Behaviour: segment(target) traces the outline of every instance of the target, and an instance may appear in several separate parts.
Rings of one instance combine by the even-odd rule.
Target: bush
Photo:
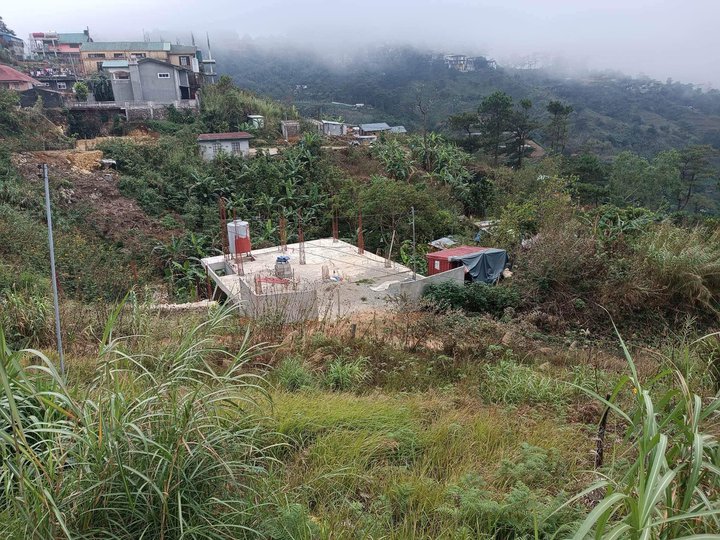
[[[448,281],[437,284],[429,285],[423,295],[443,309],[450,308],[462,309],[469,312],[480,313],[489,313],[500,317],[506,308],[510,307],[515,308],[520,305],[521,297],[519,292],[512,286],[498,285],[494,286],[481,283],[475,283],[463,285]]]
[[[671,306],[676,310],[691,313],[698,309],[708,314],[718,315],[720,307],[720,229],[710,231],[701,227],[686,229],[664,223],[642,235],[635,245],[637,256],[636,263],[641,271],[637,272],[651,281],[650,293],[655,297],[653,304],[667,307]]]
[[[369,372],[367,368],[368,359],[364,357],[360,357],[352,360],[348,360],[342,357],[338,357],[329,364],[324,378],[324,382],[327,387],[336,391],[349,391],[356,388],[369,378]]]

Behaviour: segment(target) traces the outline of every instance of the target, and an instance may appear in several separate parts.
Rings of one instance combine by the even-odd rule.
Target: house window
[[[232,144],[232,153],[235,154],[241,154],[242,150],[240,141],[232,141],[231,146]]]
[[[57,89],[60,90],[65,90],[67,87],[65,82],[57,82]]]
[[[219,142],[214,142],[213,145],[213,154],[217,155],[219,153],[222,151],[222,144]]]
[[[169,79],[170,77],[170,73],[165,72],[161,72],[157,75],[159,79]]]
[[[123,53],[114,53],[113,56],[116,59],[121,59],[125,58],[125,54]]]
[[[144,53],[133,53],[129,56],[133,59],[139,59],[146,58],[146,54]]]
[[[436,261],[438,260],[434,261],[434,269],[436,270],[440,270],[440,261]]]
[[[105,53],[89,53],[88,56],[88,58],[98,59],[102,59],[106,58]]]
[[[96,62],[96,66],[98,71],[102,70],[103,66],[103,62],[101,60],[100,62]]]
[[[190,57],[188,56],[180,56],[179,59],[180,65],[183,66],[189,66],[190,64]]]
[[[130,78],[129,73],[130,72],[124,71],[118,71],[113,73],[113,78],[116,80],[127,80]]]

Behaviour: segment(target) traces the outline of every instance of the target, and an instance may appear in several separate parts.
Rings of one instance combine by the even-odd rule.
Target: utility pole
[[[416,243],[415,220],[415,213],[414,206],[411,206],[412,222],[412,239],[413,261],[413,280],[416,280],[416,263],[417,265],[416,256]]]
[[[65,372],[65,368],[62,342],[59,306],[58,285],[56,271],[52,222],[48,170],[48,165],[45,163],[41,165],[43,173],[45,195],[46,217],[47,221],[52,285],[53,289],[54,303],[56,338],[60,364],[60,373],[64,378]]]

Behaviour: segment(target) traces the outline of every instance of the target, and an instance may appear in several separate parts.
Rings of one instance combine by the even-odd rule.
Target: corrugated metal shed
[[[383,122],[384,123],[374,123],[360,124],[360,129],[364,132],[382,131],[386,131],[391,129],[389,125]]]
[[[400,134],[404,134],[408,132],[404,126],[392,126],[389,131],[392,133]]]
[[[432,275],[450,270],[463,265],[460,261],[461,257],[483,252],[490,248],[467,246],[459,246],[427,254],[426,257],[428,264],[428,275]]]

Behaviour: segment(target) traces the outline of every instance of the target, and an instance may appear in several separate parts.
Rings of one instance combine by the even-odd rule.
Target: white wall
[[[235,141],[228,140],[223,141],[198,141],[201,155],[204,159],[209,160],[213,159],[215,156],[215,147],[217,143],[219,143],[223,151],[229,154],[233,154],[232,143]],[[249,153],[249,140],[237,140],[240,144],[240,149],[239,154],[246,158]]]
[[[465,272],[465,267],[461,266],[450,270],[427,277],[422,277],[414,281],[403,282],[391,284],[388,288],[388,294],[392,296],[402,296],[410,300],[417,300],[421,298],[427,286],[447,281],[451,281],[460,284],[464,284]]]

